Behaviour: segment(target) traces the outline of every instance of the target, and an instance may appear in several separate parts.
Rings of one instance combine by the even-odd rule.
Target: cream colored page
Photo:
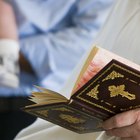
[[[62,95],[69,99],[70,97],[76,82],[79,76],[80,72],[84,65],[86,60],[89,55],[89,53],[90,53],[92,48],[94,47],[92,45],[90,49],[88,49],[88,50],[82,58],[79,63],[74,70],[70,76],[68,80],[60,92]]]
[[[138,70],[140,70],[140,65],[138,65],[128,60],[117,55],[102,48],[99,48],[98,51],[94,57],[91,61],[85,72],[78,83],[77,84],[76,89],[75,87],[74,92],[78,90],[79,89],[93,77],[106,65],[113,59],[117,60],[125,64]]]

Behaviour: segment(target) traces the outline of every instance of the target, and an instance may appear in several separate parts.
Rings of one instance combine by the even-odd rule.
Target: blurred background
[[[36,118],[21,111],[21,108],[27,105],[31,104],[31,102],[27,100],[31,93],[35,89],[32,85],[38,85],[58,92],[62,87],[74,68],[86,51],[94,42],[94,40],[105,22],[113,4],[113,0],[58,0],[60,1],[52,0],[0,0],[0,140],[13,140],[16,135],[19,131],[33,123],[36,119]]]

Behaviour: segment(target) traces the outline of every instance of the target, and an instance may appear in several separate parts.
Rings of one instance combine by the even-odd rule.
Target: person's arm
[[[17,29],[16,24],[14,13],[12,7],[6,2],[2,0],[0,0],[0,39],[11,39],[17,41],[18,41]]]
[[[56,32],[51,31],[55,26],[63,20],[64,16],[63,18],[60,16],[62,19],[58,20],[59,14],[56,13],[60,11],[54,12],[57,15],[52,15],[57,18],[58,22],[58,23],[53,24],[55,23],[51,21],[48,23],[52,23],[52,26],[50,26],[50,33],[48,28],[46,32],[47,33],[42,33],[42,34],[25,38],[21,40],[21,49],[26,58],[29,60],[32,66],[36,73],[40,78],[44,78],[49,72],[50,74],[55,71],[59,72],[70,71],[75,65],[83,54],[91,45],[99,29],[104,22],[105,19],[108,13],[108,8],[110,5],[111,1],[106,1],[104,2],[99,0],[91,1],[93,0],[89,0],[87,1],[83,0],[77,2],[71,21],[73,23],[71,26],[57,30]]]
[[[129,111],[122,113],[121,113],[107,120],[103,123],[103,127],[106,131],[107,135],[112,136],[120,137],[121,139],[122,140],[139,140],[140,138],[140,109],[137,109]]]
[[[11,5],[6,2],[2,0],[0,0],[0,40],[12,40],[18,43],[19,42],[18,37],[18,33],[17,28],[16,21],[13,9]],[[29,63],[20,51],[19,60],[19,62],[21,70],[23,70],[27,72],[33,72],[33,71],[30,64]],[[11,48],[10,47],[12,47],[13,46],[9,46],[9,47],[9,49],[13,49]],[[8,49],[7,51],[9,51]]]

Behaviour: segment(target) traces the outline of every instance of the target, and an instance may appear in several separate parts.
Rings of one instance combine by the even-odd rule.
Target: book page
[[[38,86],[34,86],[40,91],[32,92],[32,97],[31,95],[29,100],[35,103],[35,104],[31,106],[38,106],[48,104],[50,104],[62,102],[67,102],[68,100],[67,98],[60,94],[56,92],[52,91],[48,89],[43,88]]]
[[[91,46],[91,48],[87,50],[87,51],[78,64],[72,73],[62,89],[61,90],[60,92],[61,94],[69,99],[71,96],[73,90],[77,82],[77,80],[79,76],[82,69],[83,68],[88,57],[91,52],[91,51],[93,48],[93,46]]]
[[[98,47],[98,50],[97,49],[97,47],[95,47],[96,49],[92,49],[93,52],[91,53],[90,54],[86,63],[88,64],[88,68],[87,66],[82,68],[81,73],[74,88],[73,93],[74,93],[79,89],[93,77],[106,65],[113,59],[117,60],[129,66],[134,68],[135,69],[140,70],[140,66],[128,60],[113,53],[102,48]],[[86,65],[85,63],[84,67]],[[90,62],[88,61],[91,60]]]
[[[78,77],[76,81],[73,89],[72,94],[77,90],[75,89],[79,89],[76,87],[80,84],[78,83],[81,83],[81,80],[84,74],[88,68],[88,67],[90,64],[92,60],[96,55],[97,51],[98,53],[98,48],[97,47],[93,47],[88,56],[82,68]],[[83,82],[84,82],[84,81],[83,80]],[[79,88],[80,88],[80,87],[79,86]]]

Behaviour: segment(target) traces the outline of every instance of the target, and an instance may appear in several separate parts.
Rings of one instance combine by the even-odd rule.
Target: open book
[[[103,121],[116,114],[121,112],[140,107],[140,97],[139,93],[140,89],[140,66],[132,62],[113,53],[101,48],[95,46],[91,51],[88,56],[75,83],[72,93],[69,93],[70,97],[68,99],[59,93],[41,87],[37,87],[38,91],[33,92],[30,98],[35,104],[26,107],[22,109],[31,114],[73,131],[79,133],[86,133],[103,130],[101,125]]]

